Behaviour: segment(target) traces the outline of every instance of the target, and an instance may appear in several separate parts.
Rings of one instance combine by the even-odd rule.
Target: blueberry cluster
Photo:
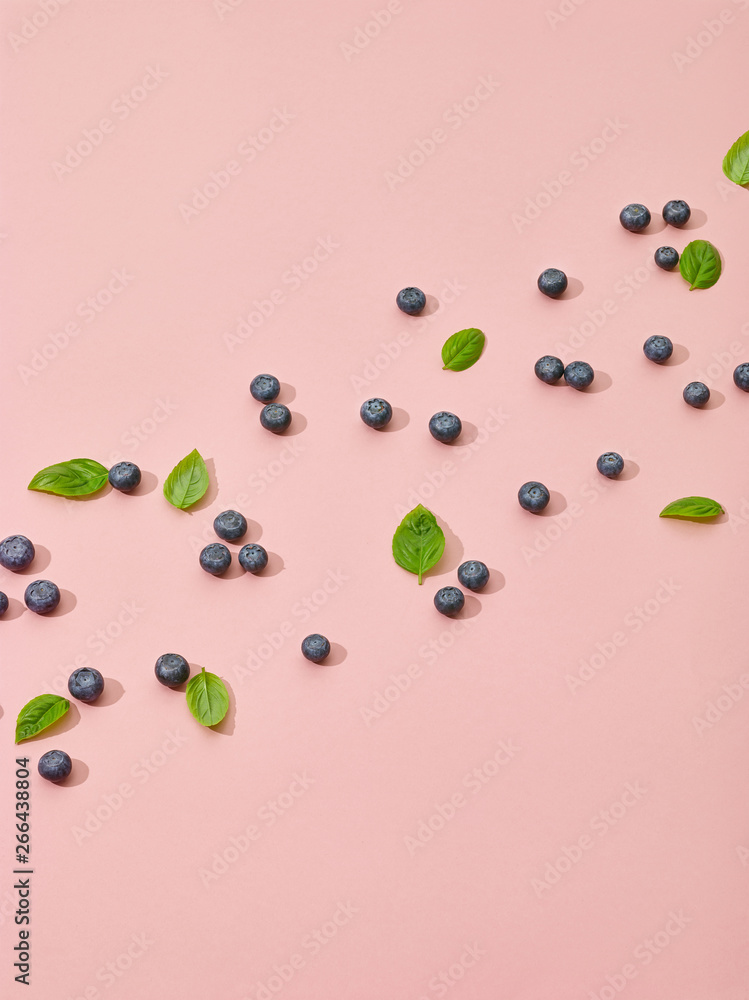
[[[489,580],[490,574],[489,570],[485,563],[477,560],[468,560],[459,566],[457,572],[458,579],[461,585],[472,592],[479,592],[485,588]],[[449,617],[457,615],[463,608],[465,604],[465,597],[463,592],[460,588],[453,586],[447,586],[438,590],[434,598],[434,605],[438,612]]]
[[[250,384],[250,392],[253,398],[264,404],[260,414],[260,422],[263,427],[275,434],[281,434],[287,430],[291,423],[292,416],[288,407],[275,401],[280,393],[281,386],[279,380],[274,376],[266,374],[261,374],[254,377]]]
[[[0,541],[0,566],[14,572],[21,572],[30,566],[35,556],[35,548],[30,539],[22,535],[11,535]],[[38,614],[46,614],[56,609],[61,600],[60,589],[50,580],[35,580],[26,587],[24,594],[24,602],[29,610]],[[8,611],[9,599],[5,593],[0,592],[0,618]]]
[[[248,529],[247,520],[240,512],[229,510],[221,513],[214,519],[213,526],[218,537],[225,541],[237,541],[245,536]],[[199,560],[201,567],[211,575],[218,576],[226,572],[231,564],[231,553],[226,545],[219,543],[209,543],[200,553]],[[261,573],[268,563],[267,551],[260,545],[253,543],[244,545],[240,550],[237,557],[242,569],[254,575]]]

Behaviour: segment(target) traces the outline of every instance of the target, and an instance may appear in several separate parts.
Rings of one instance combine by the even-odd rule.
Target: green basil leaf
[[[397,564],[408,571],[418,575],[418,584],[422,585],[422,574],[434,566],[442,556],[445,545],[445,537],[433,514],[420,503],[405,516],[395,532],[392,542],[393,556]]]
[[[720,276],[722,267],[719,253],[710,242],[703,240],[694,240],[687,245],[681,255],[679,262],[679,267],[682,277],[690,283],[690,290],[697,288],[701,289],[710,287],[716,283]]]
[[[485,342],[485,335],[479,329],[470,328],[458,332],[449,337],[443,346],[442,350],[443,370],[461,371],[470,368],[480,358]]]
[[[723,506],[709,498],[698,496],[689,496],[675,501],[667,505],[660,513],[659,517],[668,517],[700,520],[714,517],[724,512]]]
[[[749,185],[749,130],[735,141],[724,158],[722,166],[725,174],[730,180],[740,185]]]
[[[228,692],[222,680],[216,675],[202,668],[200,673],[191,678],[186,687],[186,696],[189,709],[198,722],[205,726],[213,726],[220,722],[225,716],[229,707],[229,697]]]
[[[68,712],[70,703],[66,698],[51,694],[42,694],[26,704],[19,713],[16,725],[15,743],[31,738],[50,726]]]
[[[195,449],[176,465],[167,478],[164,484],[163,491],[165,498],[174,506],[180,509],[184,509],[192,505],[202,498],[208,488],[209,482],[208,472],[204,461],[198,451]]]
[[[108,470],[98,462],[88,459],[74,459],[69,461],[49,466],[43,469],[34,476],[28,486],[29,490],[47,492],[63,496],[83,496],[95,493],[106,485],[108,477]]]

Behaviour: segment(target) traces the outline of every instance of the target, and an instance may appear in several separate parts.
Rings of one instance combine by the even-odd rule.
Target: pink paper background
[[[12,606],[2,623],[2,991],[39,1000],[181,998],[548,1000],[747,1000],[749,669],[746,658],[748,397],[732,385],[733,366],[749,359],[749,194],[723,178],[721,157],[749,124],[745,102],[749,3],[490,3],[192,2],[4,2],[1,267],[5,301],[2,534],[27,533],[39,548],[26,574],[0,573]],[[24,991],[12,981],[14,755],[32,758],[32,986]],[[41,466],[77,456],[138,462],[145,474],[139,493],[68,501],[24,489]],[[216,512],[240,508],[272,558],[269,576],[210,578],[196,562]],[[233,693],[230,714],[218,733],[199,727],[180,695],[155,682],[153,662],[168,650],[223,676]],[[109,678],[102,705],[74,704],[65,723],[14,751],[15,714],[36,693],[64,690],[69,671],[86,662]],[[391,559],[391,533],[417,493],[447,527],[447,554],[421,587]],[[725,272],[714,289],[690,292],[678,274],[655,272],[653,250],[702,237],[720,247]],[[211,492],[191,513],[176,511],[160,495],[166,473],[194,446],[211,462]],[[437,616],[431,599],[464,558],[482,558],[493,570],[489,591],[469,598],[460,624]],[[263,431],[247,383],[261,371],[277,373],[295,420],[286,438]],[[588,360],[600,374],[589,393],[541,385],[531,367],[543,353]],[[441,371],[442,341],[468,325],[487,332],[485,357],[464,374]],[[693,492],[717,498],[729,514],[712,526],[658,519],[663,504]],[[64,589],[60,612],[43,619],[22,608],[23,587],[42,575]],[[75,757],[75,781],[57,788],[35,774],[37,757],[54,747]],[[464,438],[449,449],[428,436],[429,415],[446,407],[465,420]],[[392,432],[374,433],[359,421],[358,406],[378,394],[398,408]],[[519,509],[517,488],[538,478],[555,492],[547,517]],[[565,300],[544,300],[534,283],[545,266],[563,267],[573,280]],[[630,200],[650,205],[654,223],[644,236],[626,234],[616,216]],[[413,320],[394,308],[395,292],[411,283],[429,292],[428,315]],[[301,657],[298,643],[313,630],[335,642],[331,663],[316,668]],[[669,198],[685,198],[695,210],[687,232],[665,227],[659,210]],[[626,455],[628,476],[609,484],[594,469],[597,455],[612,448]],[[646,362],[640,345],[653,332],[678,344],[672,365]],[[684,384],[702,376],[714,392],[710,408],[692,411],[680,399]],[[181,210],[208,184],[204,209]]]

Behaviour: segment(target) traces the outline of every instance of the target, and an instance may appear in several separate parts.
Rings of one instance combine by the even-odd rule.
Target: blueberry
[[[695,381],[688,384],[683,391],[683,398],[689,405],[697,408],[702,407],[707,403],[710,397],[710,390],[704,383]]]
[[[627,230],[633,232],[640,232],[650,224],[651,220],[651,215],[648,209],[643,205],[635,203],[627,205],[620,213],[619,219],[622,226]]]
[[[271,431],[276,434],[281,434],[288,428],[291,422],[291,412],[287,407],[281,404],[271,403],[262,408],[260,415],[260,421],[263,427]]]
[[[171,688],[175,688],[186,682],[190,675],[190,668],[186,659],[177,653],[167,653],[160,655],[155,664],[155,674],[160,683]]]
[[[51,750],[42,755],[38,762],[38,771],[41,776],[46,779],[53,782],[60,782],[67,778],[71,771],[72,767],[72,762],[70,756],[63,751],[55,750]]]
[[[414,287],[408,287],[400,290],[396,298],[396,303],[399,309],[409,315],[417,315],[422,312],[426,304],[426,297],[424,293],[421,289]]]
[[[735,385],[744,391],[749,392],[749,363],[742,363],[735,368],[733,375],[733,380]]]
[[[563,294],[568,285],[568,280],[566,274],[562,271],[556,268],[548,268],[542,272],[537,281],[537,285],[540,291],[549,297],[556,298]]]
[[[255,376],[250,385],[250,392],[254,399],[267,404],[275,400],[280,392],[280,384],[277,378],[271,375],[265,374]]]
[[[211,543],[201,551],[199,559],[201,567],[207,572],[213,575],[221,575],[229,568],[231,561],[231,554],[225,545],[218,543]]]
[[[462,430],[462,424],[459,418],[455,415],[446,411],[440,411],[432,416],[429,422],[429,431],[435,439],[443,443],[448,443],[454,441],[460,434]]]
[[[662,269],[669,271],[673,270],[677,265],[679,261],[679,253],[672,247],[666,246],[662,246],[655,251],[654,258],[656,265]]]
[[[457,571],[458,578],[461,585],[472,591],[477,592],[482,590],[488,582],[490,573],[488,568],[483,562],[474,560],[464,562],[460,565]]]
[[[671,200],[664,206],[662,214],[665,221],[671,225],[679,228],[685,225],[691,216],[691,210],[688,204],[682,200]]]
[[[377,429],[384,427],[389,423],[392,417],[392,408],[388,402],[380,398],[373,398],[364,402],[360,409],[360,417],[367,426]]]
[[[622,472],[624,465],[624,460],[620,454],[613,452],[607,452],[598,457],[596,464],[598,471],[607,478],[615,478]]]
[[[318,634],[312,634],[305,637],[301,644],[301,650],[304,657],[313,662],[320,662],[326,658],[329,654],[331,649],[329,640],[325,636]]]
[[[28,609],[39,614],[45,614],[52,611],[59,605],[61,597],[59,589],[55,584],[47,580],[37,580],[28,585],[24,594],[24,600]]]
[[[257,544],[247,544],[239,551],[238,558],[241,567],[246,571],[253,574],[258,574],[267,566],[268,560],[268,556],[266,550],[261,546]]]
[[[221,513],[214,519],[213,526],[216,533],[221,539],[226,540],[233,541],[242,537],[246,534],[248,527],[245,517],[239,512],[232,510],[228,510]]]
[[[8,609],[9,605],[9,600],[6,594],[0,591],[0,618],[4,615]]]
[[[544,509],[548,504],[550,500],[550,494],[547,488],[542,484],[533,480],[524,484],[518,492],[518,500],[522,508],[535,513]]]
[[[670,358],[673,352],[673,343],[668,337],[660,335],[654,335],[647,338],[643,345],[643,350],[647,358],[652,361],[659,364],[664,362]]]
[[[568,364],[564,370],[564,379],[567,384],[577,389],[583,389],[590,385],[594,378],[594,371],[591,366],[587,363],[579,361],[573,361]]]
[[[23,570],[30,565],[35,555],[35,550],[33,544],[27,537],[21,535],[7,536],[0,543],[0,565],[7,569],[15,571]]]
[[[83,667],[76,670],[70,675],[68,682],[68,690],[71,695],[81,701],[89,703],[97,700],[103,691],[104,685],[104,679],[101,673],[94,668]]]
[[[440,589],[435,595],[434,600],[435,608],[442,614],[448,616],[453,616],[459,613],[462,609],[465,602],[465,598],[461,590],[456,587],[448,586]]]
[[[564,373],[564,364],[559,358],[547,355],[539,359],[534,366],[535,375],[542,381],[549,384],[558,382]]]
[[[131,491],[137,487],[141,481],[141,472],[138,466],[130,462],[120,462],[115,465],[109,470],[108,479],[113,488],[126,493]]]

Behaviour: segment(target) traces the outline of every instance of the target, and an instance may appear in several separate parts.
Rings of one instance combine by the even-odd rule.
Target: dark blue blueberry
[[[564,373],[564,364],[559,358],[552,356],[544,356],[536,362],[534,369],[535,375],[542,381],[549,384],[557,382],[561,379]]]
[[[620,454],[613,452],[607,452],[598,457],[596,464],[598,471],[607,478],[615,478],[622,472],[624,465],[624,460]]]
[[[129,492],[137,487],[141,481],[141,471],[138,466],[130,462],[120,462],[115,465],[109,470],[108,479],[112,487],[122,492]]]
[[[524,484],[518,492],[518,500],[522,508],[535,513],[544,509],[548,504],[550,500],[550,494],[547,488],[542,484],[533,480]]]
[[[267,404],[275,400],[280,392],[280,384],[278,379],[272,375],[264,374],[255,376],[250,385],[250,392],[254,399]]]
[[[579,361],[573,361],[568,364],[564,370],[564,379],[567,384],[577,389],[583,389],[590,385],[594,378],[594,371],[591,366],[587,363]]]
[[[648,209],[644,205],[633,203],[628,205],[620,212],[619,219],[622,226],[627,230],[633,232],[640,232],[650,224],[651,220],[651,215]]]
[[[563,294],[568,285],[568,280],[566,274],[562,271],[556,268],[548,268],[541,273],[537,281],[537,285],[540,291],[549,297],[556,298]]]
[[[177,653],[167,653],[160,655],[155,664],[155,674],[160,683],[171,688],[177,687],[184,683],[190,677],[190,667],[186,659]]]
[[[682,200],[671,200],[664,206],[662,214],[665,221],[669,224],[675,227],[681,227],[685,225],[691,216],[691,210],[688,204]]]
[[[37,580],[28,585],[24,594],[24,600],[28,609],[39,614],[45,614],[52,611],[59,605],[61,597],[59,589],[55,584],[47,580]]]
[[[659,268],[669,271],[673,270],[678,265],[679,259],[679,254],[674,247],[662,246],[655,251],[654,258],[655,262]]]
[[[461,590],[456,587],[448,586],[440,589],[435,595],[434,600],[435,608],[442,614],[448,616],[454,616],[460,612],[464,606],[465,598]]]
[[[488,582],[490,574],[488,568],[483,562],[475,560],[463,562],[459,567],[457,573],[459,581],[461,585],[472,591],[477,592],[484,588]]]
[[[268,560],[268,556],[266,550],[261,546],[257,544],[248,544],[243,546],[238,555],[238,559],[241,566],[245,571],[254,574],[258,574],[267,566]]]
[[[318,634],[312,634],[305,637],[301,644],[301,650],[305,658],[313,662],[320,662],[326,658],[329,654],[331,649],[329,640],[325,636]]]
[[[30,565],[35,555],[35,550],[33,544],[27,537],[21,535],[7,536],[0,543],[0,565],[7,569],[15,571],[23,570]]]
[[[647,358],[652,361],[659,364],[664,362],[670,358],[673,352],[673,343],[668,337],[660,335],[654,335],[647,338],[643,345],[643,350]]]
[[[232,510],[228,510],[221,513],[214,519],[213,526],[216,533],[221,539],[226,540],[233,541],[242,537],[246,534],[248,526],[245,517],[239,512]]]
[[[41,777],[53,782],[61,782],[71,773],[72,763],[70,756],[63,751],[55,750],[51,750],[42,755],[38,763],[38,771]]]
[[[231,554],[227,548],[222,543],[211,543],[201,551],[199,559],[201,567],[207,572],[213,575],[221,575],[229,568],[231,561]]]
[[[736,386],[744,391],[749,392],[749,363],[742,363],[735,368],[733,375],[733,380]]]
[[[260,421],[263,427],[271,431],[276,434],[281,434],[288,428],[291,422],[291,412],[287,407],[281,404],[272,403],[263,407],[260,414]]]
[[[101,673],[94,668],[83,667],[76,670],[70,675],[68,682],[68,689],[71,695],[79,700],[89,703],[97,700],[104,690],[104,679]]]
[[[446,411],[440,411],[432,416],[429,422],[429,431],[435,439],[443,443],[448,443],[454,441],[460,434],[462,430],[462,424],[459,418],[455,415]]]
[[[360,409],[360,415],[364,423],[368,426],[377,429],[384,427],[389,423],[392,417],[392,408],[388,402],[380,398],[373,398],[364,402]]]
[[[6,594],[0,591],[0,618],[4,615],[8,609],[9,605],[9,600]]]
[[[396,303],[399,309],[409,315],[417,315],[422,312],[426,304],[426,297],[424,293],[421,289],[414,287],[408,287],[399,291],[396,299]]]
[[[683,391],[683,398],[689,405],[698,408],[703,407],[708,401],[710,397],[710,390],[704,383],[695,381],[688,384]]]

